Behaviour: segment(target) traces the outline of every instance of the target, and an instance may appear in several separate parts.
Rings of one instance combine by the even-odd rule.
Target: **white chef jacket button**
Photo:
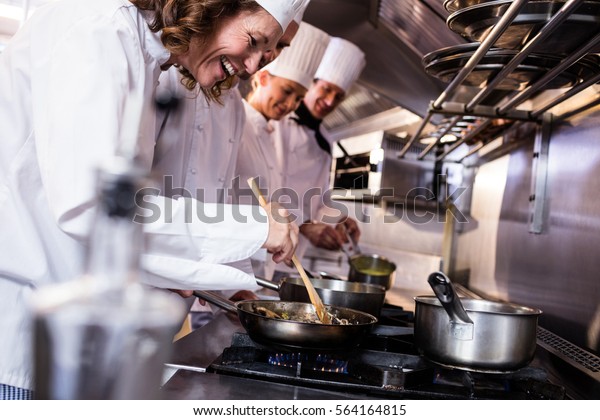
[[[196,174],[197,173],[196,169],[190,169],[190,171],[192,174]]]
[[[200,124],[196,126],[196,127],[198,131],[202,131],[203,129],[203,125]]]
[[[233,138],[229,138],[228,141],[231,143],[235,143],[235,140]]]
[[[219,177],[218,180],[220,182],[224,182],[225,180],[225,178],[223,177]]]

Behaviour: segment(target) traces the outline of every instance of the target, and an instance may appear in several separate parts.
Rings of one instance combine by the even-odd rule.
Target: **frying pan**
[[[328,312],[335,316],[349,321],[350,325],[322,324],[273,318],[256,312],[257,308],[261,307],[278,314],[287,313],[294,316],[301,316],[307,314],[315,314],[314,306],[309,303],[267,300],[247,300],[234,303],[214,293],[206,291],[194,291],[194,295],[226,310],[237,314],[240,322],[252,340],[258,343],[271,347],[289,350],[295,349],[329,351],[349,350],[358,346],[362,341],[373,325],[377,322],[377,318],[369,314],[351,309],[329,305],[325,305]]]
[[[312,278],[311,281],[324,304],[326,304],[348,308],[368,313],[376,317],[379,317],[385,298],[385,288],[378,285],[329,279],[322,279]],[[283,278],[278,282],[276,282],[257,277],[257,283],[264,287],[277,291],[281,300],[287,301],[304,302],[310,302],[306,289],[301,278],[293,276]]]

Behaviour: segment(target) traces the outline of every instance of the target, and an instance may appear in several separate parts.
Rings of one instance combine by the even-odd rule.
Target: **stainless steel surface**
[[[179,370],[165,383],[161,390],[162,399],[181,400],[233,400],[237,401],[252,400],[345,400],[363,399],[376,400],[377,398],[352,395],[345,393],[265,381],[208,373],[200,373],[187,370]]]
[[[462,303],[473,322],[473,334],[472,339],[462,334],[455,334],[456,330],[450,328],[452,323],[437,297],[420,296],[415,298],[416,303],[415,318],[415,344],[428,359],[442,365],[468,370],[487,372],[501,372],[514,371],[527,365],[533,359],[536,349],[536,329],[539,310],[506,303],[500,303],[477,299],[462,299]]]
[[[169,364],[182,368],[187,366],[196,369],[205,370],[222,352],[224,348],[230,345],[232,336],[236,332],[245,332],[239,321],[237,316],[227,312],[218,311],[209,323],[194,331],[173,343],[173,352]]]
[[[337,110],[325,122],[327,129],[331,130],[373,115],[369,110],[383,98],[419,115],[425,115],[429,99],[443,90],[442,84],[422,72],[420,61],[422,55],[429,51],[459,42],[462,38],[447,29],[444,16],[437,13],[427,4],[418,0],[388,0],[382,2],[367,0],[311,0],[303,19],[309,23],[323,29],[331,35],[344,38],[358,45],[366,54],[367,66],[359,78],[358,84],[363,88],[351,93],[358,101],[345,100]],[[445,31],[444,36],[439,36],[440,30]],[[363,95],[366,90],[370,95]]]
[[[539,321],[541,326],[578,345],[598,352],[600,348],[600,290],[596,269],[600,244],[600,218],[598,214],[600,199],[592,192],[600,189],[600,170],[597,164],[600,160],[600,113],[593,109],[583,118],[573,118],[569,124],[554,124],[548,154],[547,213],[544,218],[546,226],[542,235],[531,235],[528,230],[533,145],[527,140],[507,158],[482,166],[474,184],[472,209],[473,226],[458,236],[456,254],[458,265],[457,270],[469,269],[468,281],[471,289],[483,291],[493,297],[538,308],[545,312]]]
[[[385,288],[381,286],[347,281],[343,280],[319,279],[313,278],[311,280],[317,292],[325,304],[353,309],[371,314],[378,318],[385,299]],[[286,301],[304,302],[309,303],[309,298],[302,279],[295,277],[285,277],[279,281],[275,282],[264,279],[257,279],[258,284],[278,292],[280,299]]]
[[[529,231],[533,233],[539,234],[543,232],[544,215],[546,211],[547,201],[546,192],[547,188],[548,160],[548,156],[552,119],[550,115],[546,114],[543,122],[537,129],[534,145],[532,172],[531,193],[529,198],[530,202],[530,220]]]

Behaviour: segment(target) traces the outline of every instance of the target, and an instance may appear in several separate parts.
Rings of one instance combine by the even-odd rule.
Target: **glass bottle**
[[[164,363],[168,358],[172,340],[185,316],[183,300],[169,292],[143,286],[140,282],[140,259],[143,246],[143,226],[132,221],[136,210],[136,194],[143,187],[147,187],[145,173],[127,160],[116,158],[98,171],[97,210],[87,252],[85,274],[75,281],[47,287],[36,292],[32,301],[33,305],[34,345],[33,349],[36,381],[35,399],[150,399],[159,398]]]

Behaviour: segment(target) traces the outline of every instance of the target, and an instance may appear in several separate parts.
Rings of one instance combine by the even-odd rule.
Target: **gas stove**
[[[422,357],[413,344],[413,313],[396,306],[385,305],[379,321],[358,348],[341,352],[324,353],[301,350],[285,350],[264,346],[253,341],[233,317],[219,319],[182,339],[173,365],[181,369],[202,372],[193,378],[195,390],[186,392],[191,397],[206,396],[209,388],[214,391],[216,378],[222,378],[219,383],[250,382],[253,389],[264,388],[290,389],[295,399],[299,391],[316,393],[317,398],[385,399],[406,399],[523,400],[600,399],[600,358],[563,340],[545,329],[538,327],[538,346],[534,360],[527,366],[515,372],[500,373],[482,373],[442,367]],[[179,378],[164,387],[170,394],[179,398],[192,382],[182,373]],[[201,361],[197,357],[199,349],[218,336],[222,344]]]
[[[383,326],[375,328],[360,347],[350,352],[326,353],[303,351],[276,351],[257,344],[245,333],[235,333],[231,343],[206,371],[222,374],[349,393],[366,396],[400,399],[565,399],[565,388],[549,382],[545,371],[541,368],[527,367],[515,372],[503,374],[487,374],[444,368],[431,363],[420,356],[412,343],[412,328]]]

